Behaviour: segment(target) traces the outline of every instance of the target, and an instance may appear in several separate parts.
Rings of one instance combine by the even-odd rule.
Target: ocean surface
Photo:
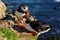
[[[59,35],[60,35],[60,0],[3,0],[3,1],[6,5],[7,6],[7,10],[9,13],[13,11],[13,10],[17,10],[17,9],[19,5],[24,3],[28,5],[29,7],[29,13],[31,13],[36,16],[36,18],[49,24],[49,26],[50,24],[52,29],[48,32],[44,34],[48,35],[52,35],[50,34]]]

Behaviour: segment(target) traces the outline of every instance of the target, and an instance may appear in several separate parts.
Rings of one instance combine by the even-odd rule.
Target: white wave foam
[[[41,35],[40,34],[48,32],[51,28],[50,28],[46,30],[38,33],[37,36]]]
[[[53,0],[56,2],[60,2],[60,0]]]

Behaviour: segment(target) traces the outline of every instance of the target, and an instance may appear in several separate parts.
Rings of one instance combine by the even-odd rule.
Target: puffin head
[[[24,13],[28,11],[28,6],[26,4],[22,4],[18,7],[17,11],[20,12]]]
[[[31,23],[35,21],[37,21],[37,20],[34,15],[30,14],[29,15],[28,17],[27,15],[27,21],[25,22],[30,23]]]

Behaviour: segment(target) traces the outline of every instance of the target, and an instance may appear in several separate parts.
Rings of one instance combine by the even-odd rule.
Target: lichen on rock
[[[6,7],[4,3],[3,4],[2,0],[0,0],[0,19],[4,19],[2,18],[6,17]]]

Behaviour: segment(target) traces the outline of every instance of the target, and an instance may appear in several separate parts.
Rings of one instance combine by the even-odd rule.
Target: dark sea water
[[[58,1],[50,0],[3,0],[7,7],[7,11],[10,12],[14,11],[12,10],[17,10],[18,6],[23,3],[27,4],[29,7],[29,12],[35,15],[37,19],[41,20],[42,21],[47,22],[50,26],[51,24],[52,29],[48,32],[42,35],[41,36],[41,38],[44,37],[45,39],[45,36],[42,36],[44,35],[48,36],[46,35],[53,35],[51,34],[58,36],[56,35],[60,35],[60,2],[58,2],[59,0]]]

